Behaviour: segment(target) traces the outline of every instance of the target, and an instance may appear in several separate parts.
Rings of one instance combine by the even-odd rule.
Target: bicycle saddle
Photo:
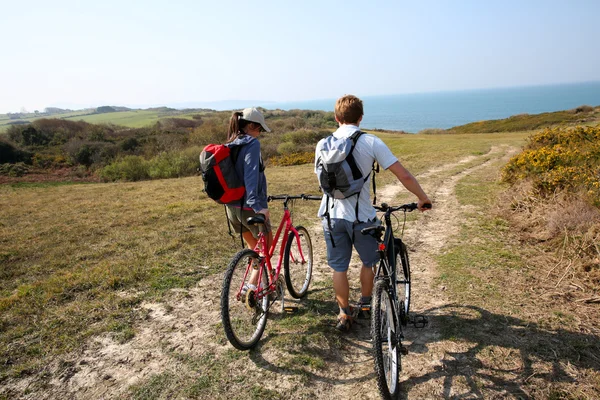
[[[247,219],[247,223],[250,225],[263,224],[265,223],[265,216],[262,214],[258,214],[254,216]]]
[[[385,227],[380,225],[381,226],[373,226],[361,229],[361,233],[364,235],[380,236],[385,230]]]

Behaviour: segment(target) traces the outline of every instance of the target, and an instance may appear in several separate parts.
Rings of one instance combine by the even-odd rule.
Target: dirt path
[[[159,374],[170,374],[174,377],[197,375],[184,360],[185,356],[209,360],[216,355],[228,354],[232,348],[224,339],[220,324],[219,303],[220,275],[202,280],[195,289],[176,291],[167,304],[142,304],[147,317],[136,329],[136,336],[124,343],[118,343],[108,335],[96,338],[85,345],[82,353],[64,358],[48,368],[53,377],[48,387],[42,392],[36,391],[26,394],[38,378],[34,377],[24,379],[13,385],[12,392],[23,393],[22,398],[38,399],[42,398],[81,399],[121,398],[126,396],[131,386],[146,381]],[[418,178],[434,202],[434,210],[419,217],[416,223],[408,224],[405,236],[409,245],[414,286],[413,293],[414,312],[439,309],[447,303],[443,288],[430,285],[437,275],[434,258],[458,229],[461,211],[454,194],[455,185],[460,179],[496,159],[506,157],[510,150],[506,148],[493,148],[488,154],[467,159],[429,171]],[[379,398],[375,384],[368,321],[362,320],[344,339],[344,352],[322,370],[315,372],[309,383],[312,393],[323,399]],[[434,321],[424,330],[409,328],[407,332],[410,354],[404,358],[402,375],[409,398],[434,398],[469,393],[469,386],[456,382],[448,387],[447,378],[441,370],[444,358],[451,352],[462,351],[459,344],[438,341],[439,327]],[[315,253],[315,259],[314,284],[330,280],[330,272],[327,266],[320,224],[311,227]],[[282,374],[269,367],[271,354],[260,354],[258,362],[248,367],[260,375],[262,369],[272,370],[273,386],[291,389],[305,385],[297,376]],[[393,201],[401,189],[400,184],[388,186],[379,192],[380,201]],[[358,294],[358,264],[355,259],[350,271],[352,294]],[[443,171],[460,170],[455,175],[440,179]],[[268,326],[263,340],[269,336]]]
[[[508,158],[515,150],[506,148],[494,147],[486,154],[478,157],[472,156],[455,163],[432,169],[416,177],[420,182],[434,203],[434,211],[422,214],[416,223],[408,224],[404,235],[409,248],[409,255],[411,262],[413,285],[413,294],[412,309],[414,313],[425,313],[430,316],[443,311],[428,311],[432,310],[442,310],[448,301],[444,293],[445,287],[431,286],[437,276],[435,259],[441,249],[458,230],[462,211],[454,194],[454,188],[459,180],[499,158]],[[439,342],[439,328],[434,321],[425,329],[416,329],[409,326],[406,332],[409,355],[402,359],[402,377],[405,393],[410,398],[436,398],[458,395],[467,388],[455,384],[449,392],[444,374],[437,374],[447,353],[457,350],[455,343]],[[341,385],[331,385],[323,390],[323,398],[332,399],[354,398],[373,399],[380,398],[374,381],[373,360],[370,350],[371,345],[368,321],[360,321],[349,337],[349,341],[344,359],[348,364],[337,365],[335,372],[346,378],[347,384]],[[389,185],[378,192],[378,201],[394,203],[394,199],[404,188],[399,183]],[[359,261],[355,257],[350,269],[351,291],[356,299],[359,295]],[[439,175],[444,171],[457,170],[461,171],[445,179],[439,184]],[[419,377],[435,375],[435,377],[421,381]],[[321,251],[318,256],[325,258],[325,254]],[[325,277],[316,274],[317,280]],[[333,373],[329,379],[334,380]],[[329,272],[321,270],[321,274]]]

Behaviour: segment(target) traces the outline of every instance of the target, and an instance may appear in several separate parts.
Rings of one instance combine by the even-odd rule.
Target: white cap
[[[271,131],[266,124],[263,116],[261,112],[255,108],[247,108],[243,110],[242,114],[243,114],[241,118],[247,121],[248,121],[260,124],[265,131],[267,132],[271,132]]]

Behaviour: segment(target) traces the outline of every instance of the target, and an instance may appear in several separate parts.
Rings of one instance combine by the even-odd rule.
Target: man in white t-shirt
[[[373,268],[379,260],[376,239],[369,235],[362,235],[359,230],[378,223],[375,210],[371,205],[370,186],[367,181],[363,186],[360,194],[343,199],[323,198],[317,215],[322,218],[327,250],[328,265],[333,269],[333,285],[340,311],[336,328],[344,332],[350,329],[352,322],[349,300],[349,286],[347,274],[353,247],[357,250],[363,265],[360,275],[361,287],[361,295],[360,304],[370,305],[374,276]],[[371,169],[375,160],[381,167],[394,173],[405,188],[417,196],[419,210],[424,211],[424,205],[431,205],[431,202],[413,175],[401,165],[399,161],[381,139],[371,134],[362,134],[358,139],[352,153],[357,165],[365,176]],[[337,138],[348,138],[358,130],[363,116],[363,105],[360,99],[352,95],[346,95],[337,100],[335,107],[335,117],[340,127],[332,134]],[[317,144],[315,157],[316,163],[325,138]],[[317,163],[314,171],[317,173]]]

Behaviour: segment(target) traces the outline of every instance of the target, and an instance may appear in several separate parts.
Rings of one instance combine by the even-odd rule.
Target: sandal
[[[336,329],[343,332],[348,332],[350,329],[352,325],[352,318],[350,315],[344,314],[339,314],[337,322]]]

